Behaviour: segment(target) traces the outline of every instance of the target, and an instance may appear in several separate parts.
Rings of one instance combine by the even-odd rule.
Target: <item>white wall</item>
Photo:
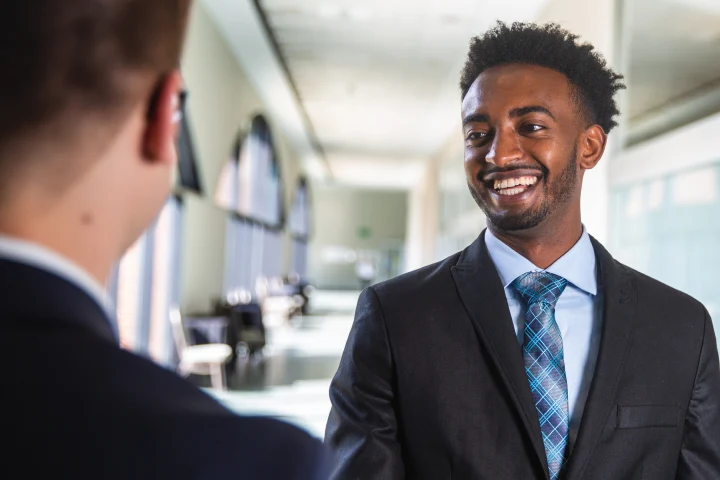
[[[450,169],[457,169],[455,189],[462,190],[469,196],[464,178],[463,161],[463,140],[459,124],[456,133],[450,137],[439,151],[428,162],[420,181],[408,194],[408,216],[406,249],[407,255],[406,270],[411,271],[440,260],[438,251],[442,249],[442,223],[447,220],[440,209],[441,199],[441,182],[443,170]]]
[[[188,114],[200,166],[200,172],[206,195],[202,198],[192,195],[186,195],[184,222],[181,307],[186,311],[207,311],[213,299],[221,295],[224,267],[226,213],[215,207],[212,201],[215,186],[222,166],[229,156],[233,142],[241,128],[246,127],[253,113],[264,113],[264,106],[245,75],[228,45],[202,4],[198,2],[194,7],[188,33],[182,69],[189,93]],[[286,192],[286,203],[290,201],[299,170],[298,162],[280,131],[273,124],[273,118],[269,118],[279,156]],[[286,249],[284,262],[289,255]]]
[[[356,251],[384,250],[402,248],[405,242],[407,218],[407,197],[406,192],[374,190],[363,190],[340,186],[316,186],[312,191],[314,207],[313,215],[314,227],[310,246],[309,269],[310,280],[322,288],[336,288],[340,289],[357,288],[358,284],[355,274],[355,266],[353,262],[341,263],[328,263],[323,253],[330,247],[340,247]],[[372,237],[365,239],[358,236],[359,227],[366,227],[372,230]]]
[[[436,239],[438,228],[438,197],[437,166],[434,161],[430,161],[426,166],[421,178],[417,185],[408,193],[408,204],[406,250],[405,272],[415,270],[433,262],[435,258],[436,244]]]

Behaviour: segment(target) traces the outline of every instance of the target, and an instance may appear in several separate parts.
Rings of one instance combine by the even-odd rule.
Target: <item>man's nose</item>
[[[519,140],[515,134],[511,132],[502,132],[498,131],[494,138],[489,151],[485,158],[487,162],[501,168],[510,163],[519,160],[523,157],[523,152],[520,145]]]

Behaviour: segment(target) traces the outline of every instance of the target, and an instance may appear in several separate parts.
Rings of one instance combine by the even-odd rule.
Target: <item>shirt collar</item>
[[[3,235],[0,235],[0,257],[47,271],[72,283],[83,290],[87,294],[102,308],[108,318],[111,318],[111,303],[106,289],[85,270],[70,260],[40,245],[23,240]]]
[[[576,287],[592,295],[597,295],[596,257],[589,235],[583,225],[583,232],[580,239],[574,246],[552,265],[544,270],[540,268],[502,242],[487,229],[485,235],[485,241],[491,258],[497,270],[504,287],[508,288],[514,280],[524,273],[531,272],[545,271],[563,277]]]

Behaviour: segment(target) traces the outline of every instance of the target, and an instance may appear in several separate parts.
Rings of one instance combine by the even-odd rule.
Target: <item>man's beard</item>
[[[545,190],[541,203],[536,207],[532,207],[527,211],[520,214],[494,213],[489,206],[475,189],[469,184],[470,193],[485,214],[490,225],[501,231],[516,231],[529,229],[538,226],[555,210],[569,201],[571,197],[577,182],[577,166],[576,162],[577,148],[575,148],[567,165],[556,178],[550,187],[547,182],[547,169],[544,173],[541,187]]]

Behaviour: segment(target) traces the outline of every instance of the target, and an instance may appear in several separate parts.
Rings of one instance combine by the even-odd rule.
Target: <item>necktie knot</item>
[[[553,309],[568,283],[566,279],[557,275],[547,272],[529,272],[519,276],[519,277],[513,281],[512,285],[528,306],[541,302],[550,305]]]

